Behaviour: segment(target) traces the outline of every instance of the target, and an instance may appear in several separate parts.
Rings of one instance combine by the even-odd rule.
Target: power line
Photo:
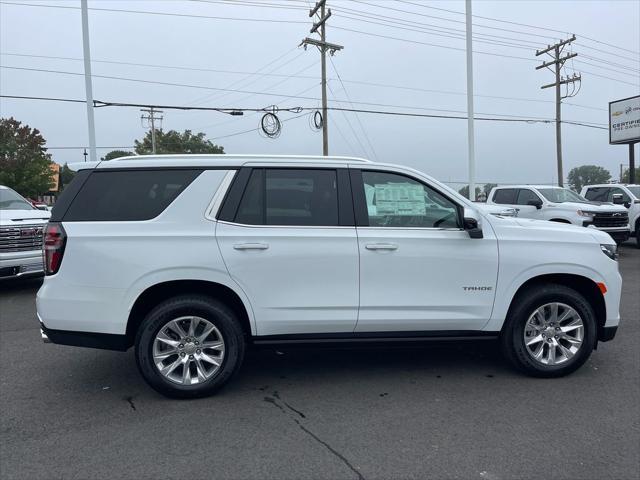
[[[477,15],[471,15],[474,17],[492,21],[526,27],[560,34],[564,36],[568,35],[570,32],[533,25],[529,24],[521,23],[500,19],[493,17],[488,17]],[[628,49],[615,45],[611,44],[589,37],[580,34],[579,36],[584,39],[600,44],[639,55],[640,55],[640,52]],[[464,12],[445,9],[426,5],[405,0],[397,0],[401,3],[409,4],[435,10],[445,11],[445,12],[464,15]],[[587,47],[595,49],[593,47]]]
[[[409,112],[400,112],[384,110],[376,110],[338,107],[327,107],[328,110],[361,113],[428,118],[453,119],[467,119],[467,115],[457,115],[425,114]],[[97,107],[108,107],[106,106],[119,107],[153,108],[184,110],[214,111],[226,113],[224,108],[214,107],[202,107],[167,105],[162,105],[116,102],[111,102],[96,100],[94,101]],[[554,123],[555,119],[537,118],[516,118],[519,116],[503,116],[501,117],[474,117],[475,120],[486,121],[511,122],[534,123]],[[80,102],[84,104],[85,100],[48,98],[48,97],[11,96],[2,94],[0,98],[8,98],[34,100],[45,100],[67,102]],[[566,123],[603,129],[608,128],[592,122],[576,121],[563,121],[561,122]],[[285,111],[296,113],[303,111],[314,111],[317,107],[294,107],[290,108],[280,108],[280,111]],[[241,111],[260,112],[269,110],[266,108],[243,108],[237,110]],[[488,114],[479,112],[480,115],[498,115],[496,114]],[[341,103],[347,103],[343,99]]]
[[[258,74],[262,77],[278,77],[308,79],[316,79],[316,76],[308,75],[285,74],[273,73],[260,73],[260,69],[255,72],[237,71],[203,68],[187,66],[179,66],[120,61],[96,60],[92,59],[92,63],[96,63],[119,64],[143,67],[175,69],[189,71],[204,71],[208,72],[236,74],[249,76]],[[403,85],[398,85],[343,78],[342,82],[377,87],[439,94],[465,96],[466,92],[461,92],[423,88]],[[474,97],[483,98],[530,102],[547,103],[553,103],[549,100],[481,94],[474,94]],[[83,59],[78,57],[66,57],[42,55],[0,52],[1,55],[13,56],[31,58],[41,58],[65,60],[78,61],[83,61]],[[606,111],[607,109],[584,105],[565,103],[565,105],[570,105],[583,108]],[[338,81],[338,79],[328,77],[328,81]],[[186,103],[195,103],[193,101]]]
[[[368,145],[375,159],[378,160],[378,157],[376,152],[368,135],[366,130],[362,124],[360,117],[356,114],[355,116],[361,130],[364,135]],[[337,76],[339,80],[343,90],[348,100],[353,108],[353,104],[349,95],[332,58],[330,56],[330,59],[333,69]]]
[[[111,12],[122,13],[142,14],[162,16],[193,18],[216,20],[233,21],[264,22],[284,24],[304,24],[304,21],[290,20],[255,18],[247,18],[229,17],[202,15],[163,12],[136,10],[103,8],[93,7],[87,9],[91,11]],[[7,5],[27,7],[55,8],[60,9],[80,10],[80,7],[76,7],[59,5],[33,4],[1,1],[0,4]]]
[[[370,36],[388,39],[409,43],[442,48],[465,52],[465,48],[452,47],[450,46],[419,41],[379,34],[337,26],[333,26],[334,29],[337,29]],[[523,60],[531,62],[536,60],[529,58],[510,55],[487,52],[474,50],[475,54],[487,55],[499,57]]]

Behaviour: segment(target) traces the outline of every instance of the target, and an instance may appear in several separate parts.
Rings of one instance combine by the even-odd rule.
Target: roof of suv
[[[219,154],[204,155],[196,154],[179,154],[177,155],[146,155],[122,157],[108,161],[80,163],[72,165],[71,168],[75,170],[90,168],[119,168],[154,167],[198,167],[202,168],[221,167],[238,167],[250,163],[263,163],[267,164],[280,163],[303,163],[326,164],[371,163],[368,159],[354,157],[332,156],[328,157],[320,156],[294,155],[253,155]]]
[[[530,185],[524,184],[522,185],[503,185],[495,187],[493,188],[498,189],[504,189],[525,188],[546,189],[552,188],[557,189],[563,189],[566,187],[562,187],[551,185]]]
[[[618,183],[611,183],[609,184],[599,184],[587,185],[583,188],[600,187],[619,187],[624,186],[622,187],[635,186],[640,186],[636,184]]]

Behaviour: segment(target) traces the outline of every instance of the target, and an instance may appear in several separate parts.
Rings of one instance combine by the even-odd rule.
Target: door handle
[[[233,247],[236,250],[265,250],[269,248],[269,245],[264,243],[243,243],[239,244],[234,244]]]
[[[397,244],[385,243],[377,243],[375,244],[368,244],[364,247],[369,250],[395,250],[399,249]]]

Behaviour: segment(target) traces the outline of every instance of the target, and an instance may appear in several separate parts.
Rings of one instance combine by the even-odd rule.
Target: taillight
[[[61,264],[66,243],[67,236],[62,224],[49,222],[45,228],[43,239],[44,261],[44,269],[46,275],[52,275],[58,272]]]

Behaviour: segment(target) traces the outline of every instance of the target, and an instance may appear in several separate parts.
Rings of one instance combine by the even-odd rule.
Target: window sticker
[[[375,184],[375,206],[377,215],[415,216],[426,215],[425,196],[423,186],[410,183],[385,183],[385,184]],[[365,191],[367,198],[367,202],[369,205],[369,192]]]

